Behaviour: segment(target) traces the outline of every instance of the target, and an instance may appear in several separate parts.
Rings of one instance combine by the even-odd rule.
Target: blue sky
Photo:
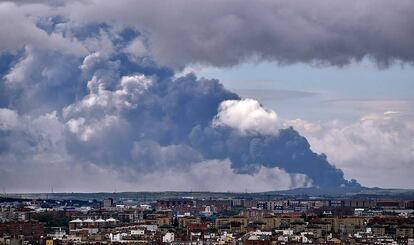
[[[392,111],[400,111],[411,112],[409,106],[414,106],[414,68],[410,65],[393,65],[387,68],[381,69],[367,59],[360,63],[355,63],[342,67],[324,67],[305,64],[286,65],[282,66],[271,62],[249,63],[228,68],[209,68],[195,69],[196,74],[209,78],[217,78],[229,89],[242,92],[244,96],[254,97],[266,106],[275,110],[283,117],[322,121],[338,119],[349,121],[357,120],[366,113]],[[264,90],[268,93],[272,90],[282,90],[272,99],[270,95],[264,97],[260,90]],[[307,93],[286,93],[287,97],[279,94],[284,91],[294,91]],[[367,106],[362,102],[372,101]]]

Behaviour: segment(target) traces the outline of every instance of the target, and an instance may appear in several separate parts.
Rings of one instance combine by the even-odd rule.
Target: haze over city
[[[185,191],[240,192],[259,192],[311,187],[322,188],[349,188],[370,187],[414,189],[414,67],[414,2],[409,0],[391,1],[382,0],[240,1],[235,0],[221,1],[157,1],[40,0],[36,1],[0,1],[0,188],[6,193],[60,192]]]

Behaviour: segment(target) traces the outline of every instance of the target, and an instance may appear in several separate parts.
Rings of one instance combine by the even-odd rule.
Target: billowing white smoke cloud
[[[191,157],[191,148],[187,146],[161,146],[155,142],[145,142],[135,143],[131,153],[133,158],[139,164],[143,164],[138,172],[131,173],[132,169],[122,169],[122,165],[115,167],[97,165],[92,162],[81,162],[68,153],[65,146],[65,132],[67,128],[64,123],[60,122],[55,113],[46,114],[35,118],[27,116],[20,116],[14,111],[7,109],[0,109],[0,130],[10,134],[6,139],[12,149],[8,149],[8,153],[0,154],[0,169],[1,182],[8,191],[17,192],[34,191],[41,192],[49,190],[52,186],[55,191],[106,191],[114,189],[128,191],[163,191],[167,190],[198,191],[212,190],[217,191],[259,191],[288,189],[294,187],[311,186],[311,180],[304,175],[298,174],[290,174],[276,167],[272,168],[263,167],[254,175],[241,175],[234,172],[229,161],[202,161],[201,156]],[[144,165],[150,162],[158,164],[149,167]],[[125,178],[130,173],[133,181]],[[181,163],[192,163],[186,166]],[[30,187],[26,186],[30,180]],[[68,130],[73,130],[71,125]],[[176,168],[171,164],[177,164]]]
[[[239,96],[226,90],[217,80],[198,79],[193,75],[174,77],[173,70],[191,64],[229,66],[238,64],[252,58],[287,63],[302,62],[340,66],[365,57],[373,58],[380,66],[396,60],[410,63],[414,60],[412,24],[414,3],[402,0],[398,4],[380,0],[374,4],[385,11],[382,15],[372,14],[373,2],[313,1],[257,1],[253,2],[219,1],[188,2],[179,0],[171,6],[162,1],[62,1],[58,4],[40,1],[33,3],[0,3],[0,106],[0,184],[10,191],[46,191],[50,185],[61,191],[130,190],[188,189],[190,185],[198,190],[249,191],[270,190],[312,185],[321,186],[354,185],[342,177],[343,173],[328,162],[323,155],[313,153],[306,139],[292,129],[282,129],[276,113],[266,109],[254,100],[240,100]],[[357,165],[368,169],[373,160],[385,168],[390,161],[405,164],[400,170],[410,173],[412,158],[412,125],[394,120],[370,118],[349,126],[333,125],[318,125],[298,120],[290,122],[311,138],[312,149],[327,152],[337,165],[345,168],[348,176],[365,178],[366,184],[377,183],[353,168],[363,158],[367,164]],[[348,147],[350,154],[337,154]]]
[[[211,124],[215,115],[219,118],[218,108],[221,101],[229,102],[238,96],[225,90],[215,81],[204,80],[196,81],[192,75],[162,82],[159,68],[154,76],[128,70],[128,75],[121,75],[121,60],[111,60],[111,55],[95,52],[76,62],[72,60],[64,67],[59,61],[68,56],[58,53],[26,47],[23,54],[4,76],[3,84],[10,95],[8,108],[0,109],[0,136],[1,184],[8,191],[46,191],[52,186],[57,191],[105,191],[115,188],[119,190],[188,190],[189,186],[197,190],[232,191],[257,191],[283,189],[312,185],[312,180],[304,174],[291,173],[274,166],[265,167],[253,161],[255,173],[241,175],[235,171],[231,161],[215,154],[211,156],[212,160],[206,160],[205,150],[210,148],[209,144],[193,148],[186,138],[192,133],[194,127]],[[251,130],[255,127],[257,137],[261,137],[264,127],[271,127],[277,118],[274,112],[266,110],[254,100],[243,100],[231,116],[235,116],[247,106],[247,113],[241,115],[252,119],[243,130]],[[79,71],[73,80],[65,76],[69,71]],[[64,99],[54,99],[53,94],[60,91]],[[77,83],[77,89],[67,89],[73,87],[73,83]],[[188,113],[187,121],[180,121]],[[231,130],[224,123],[223,130]],[[268,125],[260,125],[261,119]],[[173,138],[170,133],[178,134]]]
[[[356,178],[361,181],[363,185],[372,186],[405,188],[414,185],[412,176],[414,159],[414,124],[412,115],[396,112],[386,112],[383,114],[371,114],[364,117],[358,122],[350,123],[335,121],[319,124],[298,119],[285,122],[285,125],[292,125],[304,135],[306,136],[310,143],[313,150],[317,152],[324,152],[328,155],[328,159],[333,162],[344,171],[345,176]]]
[[[141,75],[134,75],[132,76],[123,76],[117,90],[114,91],[106,90],[104,82],[99,80],[95,75],[88,83],[88,88],[90,89],[91,93],[83,98],[82,100],[63,109],[63,115],[66,120],[70,130],[79,136],[82,140],[86,141],[95,134],[101,135],[102,131],[121,123],[121,120],[118,116],[122,111],[135,108],[139,95],[151,85],[151,80]]]
[[[279,129],[277,114],[273,111],[265,108],[257,101],[252,99],[245,99],[241,100],[229,100],[225,101],[220,104],[219,111],[213,122],[213,126],[220,126],[224,125],[238,130],[243,133],[276,134]]]

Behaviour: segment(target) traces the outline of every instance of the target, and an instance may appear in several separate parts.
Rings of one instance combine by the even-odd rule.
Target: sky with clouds
[[[49,191],[52,185],[55,191],[172,190],[223,191],[264,191],[313,186],[353,186],[414,188],[414,101],[414,2],[407,0],[392,2],[383,0],[341,1],[304,0],[208,1],[99,1],[95,0],[55,1],[0,1],[0,91],[0,185],[6,192],[36,192]]]

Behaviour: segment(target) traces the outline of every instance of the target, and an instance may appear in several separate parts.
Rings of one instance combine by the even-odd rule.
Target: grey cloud
[[[52,110],[59,109],[63,106],[72,103],[76,96],[84,95],[85,87],[78,76],[79,72],[79,59],[72,56],[64,56],[53,51],[42,51],[34,47],[26,46],[22,56],[18,58],[14,65],[3,78],[2,88],[7,91],[3,99],[7,99],[10,107],[14,108],[20,111],[33,112],[34,109],[41,114]]]
[[[414,184],[411,174],[414,169],[413,163],[414,159],[414,132],[413,115],[402,112],[388,112],[382,113],[377,113],[365,115],[359,121],[349,122],[334,121],[320,124],[316,124],[302,120],[294,120],[286,123],[292,125],[308,138],[313,150],[317,152],[326,152],[329,160],[333,162],[345,172],[345,176],[354,176],[363,184],[372,187],[376,186],[394,188],[405,188]]]
[[[66,54],[80,57],[87,54],[87,49],[75,39],[67,38],[61,33],[56,32],[50,33],[50,34],[36,26],[36,20],[41,16],[48,16],[53,15],[53,7],[42,4],[29,4],[17,5],[15,2],[3,1],[0,4],[0,22],[3,23],[0,27],[0,33],[2,33],[0,40],[0,51],[9,50],[16,51],[23,48],[27,45],[31,45],[37,48],[42,49],[62,52]]]
[[[231,167],[231,163],[227,160],[220,161],[214,160],[209,161],[205,161],[192,165],[189,170],[185,170],[175,171],[171,169],[161,172],[157,172],[144,176],[139,186],[145,190],[169,190],[198,191],[202,190],[229,191],[237,192],[244,191],[250,192],[259,191],[273,190],[277,188],[282,190],[297,187],[310,186],[311,184],[306,176],[298,174],[289,174],[282,170],[277,168],[269,168],[263,167],[254,175],[236,174]],[[151,181],[155,179],[163,181]],[[167,187],[162,183],[168,183]]]
[[[136,142],[134,143],[133,148],[131,152],[132,160],[139,170],[144,171],[151,171],[153,172],[162,169],[164,171],[167,169],[179,169],[183,171],[190,166],[189,165],[203,161],[201,154],[189,146],[185,145],[173,145],[161,146],[158,142],[145,140],[144,141]],[[147,163],[153,163],[150,165]]]
[[[330,164],[326,159],[324,154],[319,155],[311,151],[308,141],[291,128],[284,129],[280,130],[278,135],[274,136],[270,135],[241,135],[227,128],[205,128],[195,127],[190,136],[191,144],[202,151],[207,157],[220,159],[228,157],[231,160],[233,168],[240,173],[245,173],[254,174],[260,166],[273,167],[278,167],[285,170],[290,173],[297,173],[304,174],[310,178],[314,185],[323,187],[332,186],[348,186],[352,184],[343,178],[343,172]]]
[[[412,64],[414,57],[413,45],[414,35],[414,2],[407,0],[393,2],[382,0],[344,1],[340,0],[328,1],[319,0],[309,1],[264,0],[254,1],[240,1],[236,0],[226,1],[209,0],[207,1],[120,1],[97,1],[68,3],[61,11],[62,14],[77,22],[108,22],[113,25],[134,27],[148,35],[150,42],[150,49],[155,60],[161,64],[178,67],[194,63],[218,66],[232,66],[250,59],[275,61],[282,64],[303,62],[321,65],[330,65],[341,66],[367,57],[373,59],[381,68],[395,61],[400,61]]]
[[[99,169],[113,171],[133,183],[135,179],[155,174],[160,171],[171,171],[175,173],[181,169],[192,174],[198,163],[207,160],[230,161],[235,174],[259,176],[263,168],[279,169],[292,177],[290,183],[294,186],[312,183],[318,186],[334,186],[351,185],[343,176],[343,172],[327,162],[324,156],[313,153],[307,141],[291,128],[281,130],[278,135],[242,134],[237,130],[224,126],[217,127],[212,124],[213,120],[218,113],[220,103],[226,100],[239,100],[238,95],[226,90],[217,80],[199,79],[192,74],[183,77],[175,78],[171,75],[164,75],[163,68],[152,68],[159,71],[148,74],[131,71],[129,75],[121,75],[118,69],[129,61],[110,57],[87,63],[88,57],[78,64],[84,72],[78,74],[79,78],[75,80],[86,84],[87,91],[76,94],[70,104],[64,105],[55,100],[43,100],[44,94],[35,92],[34,96],[20,98],[35,106],[19,111],[19,121],[23,121],[26,126],[20,129],[10,128],[10,113],[3,113],[8,120],[1,120],[4,134],[2,142],[4,151],[1,156],[14,161],[2,161],[5,166],[12,164],[18,168],[32,164],[34,168],[42,161],[51,166],[62,165],[63,170],[73,162],[77,166],[95,166]],[[45,102],[48,108],[61,108],[47,114],[31,113],[37,110],[39,100],[42,107]],[[54,86],[44,78],[38,81],[47,88]],[[73,85],[65,83],[59,84],[62,90]],[[299,182],[295,182],[296,176],[302,176]],[[41,52],[31,54],[43,57]],[[43,64],[42,60],[34,58],[39,63]],[[90,81],[83,82],[88,76]],[[21,63],[16,63],[15,67],[19,67]],[[9,74],[15,72],[14,67]]]
[[[17,50],[28,44],[41,48],[79,56],[85,55],[90,51],[112,52],[114,48],[108,36],[80,38],[72,33],[70,28],[92,25],[109,25],[119,30],[129,26],[142,34],[128,45],[139,44],[138,50],[124,47],[135,55],[151,56],[157,63],[175,68],[182,68],[189,64],[197,64],[219,66],[232,66],[249,60],[264,61],[274,61],[281,64],[305,63],[340,66],[367,58],[374,60],[382,68],[394,62],[413,63],[414,55],[413,47],[414,35],[414,3],[409,0],[403,0],[396,3],[385,0],[344,1],[340,0],[327,1],[319,0],[306,1],[270,0],[248,1],[231,0],[227,1],[210,0],[199,2],[181,0],[175,1],[95,1],[62,1],[58,4],[53,4],[49,1],[30,2],[18,4],[6,1],[0,4],[0,13],[4,18],[0,33],[9,33],[1,37],[0,50],[12,49]],[[57,25],[56,31],[46,31],[36,25],[42,18],[50,18],[59,15],[62,20]]]
[[[220,66],[234,65],[252,57],[273,60],[283,63],[298,62],[324,62],[334,65],[341,65],[365,55],[373,55],[376,48],[384,47],[383,40],[367,49],[360,39],[362,46],[337,49],[337,39],[329,37],[335,28],[322,21],[332,16],[326,13],[313,12],[322,2],[315,2],[316,6],[309,6],[306,1],[299,5],[283,1],[271,2],[202,2],[195,7],[192,2],[177,2],[166,11],[164,2],[125,2],[121,4],[108,1],[97,3],[87,1],[54,6],[0,4],[0,8],[9,7],[11,12],[32,13],[34,17],[64,15],[63,23],[45,31],[40,29],[29,33],[26,39],[17,35],[18,42],[14,45],[0,47],[16,54],[1,72],[0,93],[6,95],[1,101],[0,122],[0,162],[2,169],[0,183],[22,189],[24,180],[41,185],[40,180],[44,175],[58,175],[59,171],[77,176],[79,183],[85,184],[89,174],[96,172],[95,180],[100,184],[104,178],[121,183],[126,188],[134,188],[140,180],[163,175],[162,170],[181,177],[190,176],[193,182],[179,182],[177,188],[196,181],[199,170],[208,175],[211,180],[218,169],[209,172],[209,168],[218,168],[235,180],[245,180],[251,183],[258,180],[263,188],[271,188],[267,183],[280,183],[272,180],[280,178],[285,186],[348,186],[359,185],[345,179],[342,171],[327,161],[326,156],[312,151],[307,140],[291,127],[272,134],[244,133],[225,125],[213,125],[221,104],[225,100],[241,100],[238,94],[226,90],[218,80],[198,78],[193,74],[175,77],[172,69],[192,63],[203,63]],[[137,39],[142,37],[150,53],[143,52],[144,58],[127,48]],[[394,58],[410,62],[411,60],[400,55],[400,48],[392,51],[383,61]],[[79,29],[70,26],[89,26],[97,23],[86,36],[80,38]],[[36,32],[46,35],[41,44],[31,35]],[[339,22],[339,30],[355,23],[345,24]],[[212,188],[204,181],[199,188]],[[344,5],[334,1],[333,9]],[[351,4],[352,11],[364,11]],[[23,18],[24,25],[34,20]],[[323,49],[340,50],[333,54]],[[341,32],[338,39],[349,37]],[[23,173],[16,181],[11,177]],[[327,43],[320,44],[320,38],[325,38]],[[341,13],[339,19],[347,17]],[[136,27],[132,34],[127,32]]]

